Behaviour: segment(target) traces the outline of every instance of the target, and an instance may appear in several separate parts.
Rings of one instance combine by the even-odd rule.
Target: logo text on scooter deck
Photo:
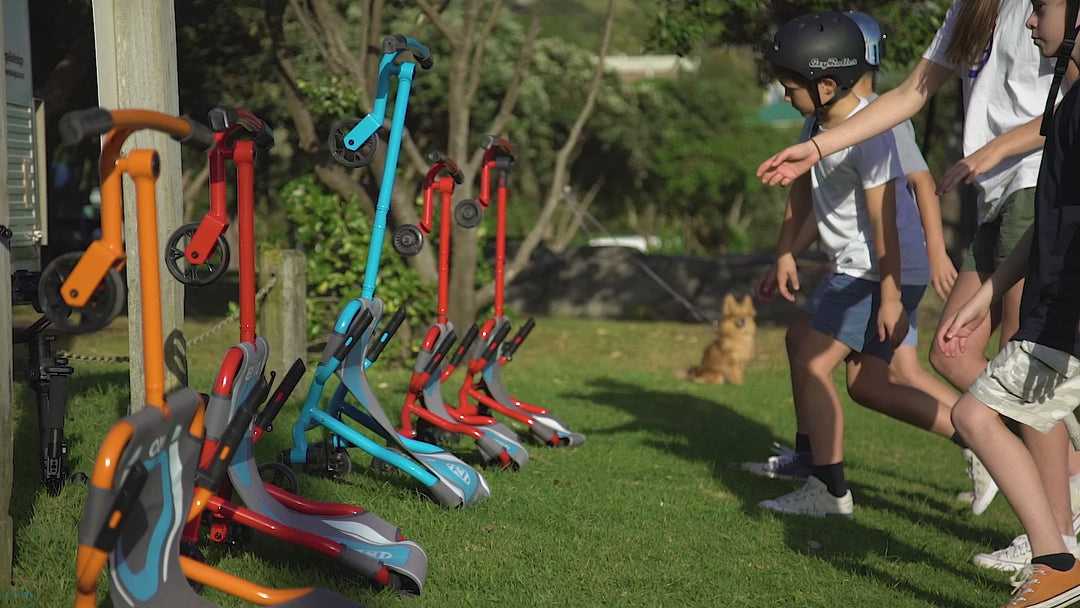
[[[471,484],[472,480],[471,476],[465,468],[452,463],[447,463],[447,468],[456,476],[466,484]]]

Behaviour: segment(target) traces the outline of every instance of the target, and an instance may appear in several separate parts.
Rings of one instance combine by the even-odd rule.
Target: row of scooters
[[[506,189],[515,153],[505,138],[485,136],[479,198],[452,205],[452,194],[464,176],[452,158],[434,152],[424,183],[424,211],[420,225],[398,226],[390,239],[401,255],[417,254],[434,228],[434,209],[440,205],[438,311],[414,364],[399,426],[395,426],[374,395],[366,374],[405,317],[401,308],[383,325],[383,303],[374,293],[414,69],[432,66],[430,51],[413,38],[397,35],[385,38],[373,113],[340,121],[329,136],[331,157],[349,167],[362,167],[374,159],[393,77],[398,84],[361,296],[343,305],[310,381],[299,418],[291,430],[292,444],[275,462],[257,463],[253,448],[307,372],[299,358],[275,386],[275,373],[265,374],[270,345],[255,329],[254,165],[258,150],[273,146],[273,130],[257,116],[242,108],[219,107],[209,112],[208,125],[155,111],[89,109],[66,114],[58,126],[64,144],[104,135],[101,157],[102,235],[83,252],[57,257],[42,273],[38,294],[42,313],[61,330],[84,333],[101,329],[120,314],[125,299],[122,183],[124,173],[134,182],[145,379],[144,406],[114,424],[99,448],[78,533],[76,608],[97,606],[99,575],[108,563],[113,606],[215,606],[198,592],[205,585],[261,606],[359,606],[355,600],[320,587],[274,589],[250,582],[207,565],[199,545],[204,536],[215,542],[238,543],[254,530],[335,558],[344,569],[379,587],[420,595],[428,569],[427,553],[393,524],[357,506],[301,498],[295,467],[340,478],[351,471],[350,448],[370,453],[373,466],[399,471],[433,501],[446,508],[467,508],[482,503],[491,493],[481,473],[442,447],[465,435],[473,439],[484,466],[520,469],[529,461],[521,436],[493,416],[497,415],[524,427],[537,445],[576,447],[586,439],[546,409],[517,400],[507,392],[499,373],[534,326],[531,318],[512,339],[503,306]],[[240,342],[227,351],[209,393],[186,387],[166,392],[155,187],[161,162],[155,149],[120,150],[130,135],[144,129],[159,131],[209,154],[210,210],[198,223],[182,226],[166,241],[165,267],[175,278],[192,287],[218,279],[228,266],[227,163],[236,166]],[[497,209],[495,310],[493,316],[469,329],[460,343],[447,316],[450,219],[474,228],[492,201]],[[457,407],[442,401],[441,386],[468,357]],[[333,374],[341,379],[327,406],[322,406],[325,386]],[[308,432],[322,429],[323,439],[309,443]]]

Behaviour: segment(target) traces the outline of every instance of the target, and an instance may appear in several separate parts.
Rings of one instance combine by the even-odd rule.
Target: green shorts
[[[1058,423],[1070,415],[1080,402],[1080,360],[1070,354],[1027,341],[1009,341],[997,356],[990,361],[968,390],[971,395],[1006,418],[1025,424],[1046,434]]]
[[[965,256],[961,267],[961,271],[974,271],[988,275],[997,269],[1012,250],[1034,220],[1034,210],[1035,188],[1025,188],[1008,195],[1004,201],[997,217],[990,221],[982,223],[976,230],[972,243]]]

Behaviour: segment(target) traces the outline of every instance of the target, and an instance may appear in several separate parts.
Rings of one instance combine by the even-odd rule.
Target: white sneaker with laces
[[[851,492],[847,491],[843,497],[836,497],[828,492],[826,484],[816,477],[810,476],[804,486],[788,494],[772,499],[760,502],[759,506],[782,513],[808,515],[816,517],[839,516],[851,518],[853,514],[853,502]]]
[[[980,567],[996,570],[1019,572],[1029,565],[1032,558],[1032,554],[1029,539],[1025,533],[1013,539],[1008,547],[989,553],[976,554],[972,560],[973,564]],[[1080,516],[1074,516],[1073,521],[1074,532],[1080,533]],[[1080,560],[1080,546],[1069,550]]]
[[[812,465],[801,460],[797,451],[774,442],[772,448],[775,453],[764,462],[745,462],[741,465],[743,469],[757,475],[770,478],[804,480],[812,474]]]
[[[971,449],[965,447],[962,451],[964,458],[968,461],[967,473],[972,480],[973,486],[971,508],[973,515],[979,515],[984,512],[998,492],[998,486],[982,463]]]

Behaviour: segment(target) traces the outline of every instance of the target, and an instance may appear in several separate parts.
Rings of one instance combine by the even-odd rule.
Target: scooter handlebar
[[[353,318],[345,333],[345,337],[334,351],[333,358],[342,361],[359,341],[359,339],[373,320],[373,315],[368,308],[364,308],[360,313]]]
[[[479,328],[474,322],[465,335],[451,359],[450,364],[451,366],[455,367],[460,363],[468,349],[469,349],[479,334]]]
[[[383,41],[383,52],[386,54],[394,54],[405,51],[411,51],[415,59],[422,69],[430,69],[433,65],[433,59],[429,49],[424,45],[418,41],[410,37],[398,34],[394,34],[386,37]]]
[[[393,335],[404,321],[407,314],[406,309],[406,305],[403,304],[395,313],[380,336],[377,342],[367,354],[366,358],[373,363],[379,356]]]
[[[512,156],[514,155],[514,150],[508,140],[499,136],[490,134],[484,136],[481,142],[482,149],[487,150],[495,148]]]
[[[148,478],[148,471],[141,462],[136,462],[129,470],[114,497],[109,509],[110,517],[106,524],[99,532],[93,543],[95,548],[108,553],[112,551],[123,527],[123,523],[132,508],[137,501],[143,487]],[[117,517],[117,521],[111,521]]]
[[[436,373],[440,364],[445,360],[447,354],[453,346],[456,341],[456,334],[452,328],[437,350],[435,351],[425,367],[424,372],[430,376]]]
[[[286,373],[264,409],[259,412],[255,419],[254,426],[269,431],[272,422],[305,373],[306,369],[302,358],[298,358]]]
[[[252,389],[238,408],[224,431],[219,441],[211,463],[206,469],[200,467],[195,473],[195,482],[197,486],[211,491],[216,492],[222,480],[236,448],[246,432],[260,405],[266,398],[274,378],[272,371],[269,383],[261,380]]]
[[[273,148],[275,142],[273,130],[262,120],[250,111],[226,106],[219,106],[210,110],[208,114],[208,120],[213,131],[218,132],[228,131],[235,125],[239,125],[252,135],[256,145],[263,149]]]
[[[502,356],[510,359],[517,349],[535,326],[535,321],[531,316],[524,325],[520,329],[513,340],[504,346]]]
[[[487,348],[483,354],[483,359],[489,363],[494,360],[495,357],[499,350],[501,344],[509,332],[510,328],[509,324],[503,324],[496,332],[489,343]]]
[[[430,163],[442,165],[443,169],[452,177],[457,184],[462,184],[464,180],[464,176],[459,167],[454,160],[440,151],[432,151],[427,155]]]
[[[207,152],[215,146],[212,131],[203,124],[185,117],[178,117],[150,110],[108,110],[98,107],[70,112],[61,117],[58,126],[61,136],[61,145],[73,145],[89,137],[103,135],[116,128],[135,130],[151,129],[166,133],[181,143],[189,145]]]

